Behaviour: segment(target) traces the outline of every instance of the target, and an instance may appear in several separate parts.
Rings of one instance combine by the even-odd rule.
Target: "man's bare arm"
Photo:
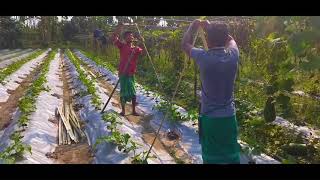
[[[121,33],[123,29],[123,25],[121,22],[117,27],[113,34],[113,41],[114,41],[118,40]]]
[[[191,49],[194,47],[192,42],[193,42],[192,34],[194,34],[200,26],[204,28],[204,30],[206,30],[210,23],[209,21],[196,20],[192,22],[192,23],[189,27],[182,40],[182,49],[190,56]]]
[[[229,35],[229,38],[226,45],[227,48],[231,48],[238,49],[238,47],[235,41],[231,35]]]
[[[194,46],[192,45],[193,37],[192,39],[192,34],[194,34],[199,26],[201,21],[200,20],[196,20],[192,22],[187,31],[184,35],[184,37],[183,37],[181,45],[183,50],[190,56],[190,52],[191,50]]]

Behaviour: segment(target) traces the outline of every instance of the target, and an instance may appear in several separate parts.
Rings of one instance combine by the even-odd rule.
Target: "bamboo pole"
[[[78,133],[79,137],[84,137],[85,135],[81,128],[79,118],[78,120],[77,116],[73,110],[73,107],[72,109],[71,104],[69,104],[70,113],[70,117],[71,121],[70,121],[73,125],[74,126],[74,130]]]
[[[62,141],[63,143],[62,144],[64,145],[68,143],[66,141],[67,139],[66,135],[67,136],[66,130],[63,124],[62,125]]]
[[[198,85],[197,74],[197,65],[195,61],[193,61],[194,69],[194,98],[197,99],[197,89]],[[200,31],[200,29],[197,29],[195,36],[193,40],[193,45],[195,45],[196,41]],[[190,60],[190,57],[189,58]]]
[[[70,145],[71,144],[71,140],[70,135],[67,134],[67,144]]]
[[[71,118],[76,124],[79,129],[81,128],[80,125],[79,121],[74,111],[73,110],[72,106],[71,105],[70,103],[69,106],[71,114]]]
[[[73,129],[71,124],[70,121],[70,110],[68,105],[66,104],[68,103],[64,103],[65,115],[66,120],[67,122],[70,126],[70,131],[68,131],[69,135],[68,136],[68,144],[71,144],[70,135],[71,137],[71,131],[74,137],[72,140],[75,142],[77,142],[76,136]]]
[[[62,119],[63,122],[66,128],[67,133],[69,134],[72,140],[76,139],[75,138],[74,133],[73,135],[72,130],[70,124],[66,118],[61,112],[60,108],[58,108],[58,110]],[[67,117],[69,117],[68,114]]]
[[[198,33],[199,31],[200,37],[204,46],[204,49],[207,50],[208,50],[208,46],[205,35],[203,28],[200,27]]]
[[[75,136],[75,142],[78,143],[80,138],[79,138],[81,135],[78,130],[77,125],[74,123],[76,122],[70,121],[70,123],[73,128],[72,129]]]
[[[90,75],[94,77],[95,78],[96,78],[96,74],[95,76],[91,71],[88,71]]]
[[[58,128],[59,126],[58,131],[58,135],[59,139],[58,140],[58,144],[61,145],[62,143],[62,125],[61,118],[58,118],[58,124],[59,124]]]

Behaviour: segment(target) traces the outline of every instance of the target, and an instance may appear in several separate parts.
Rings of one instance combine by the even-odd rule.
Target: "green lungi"
[[[134,96],[136,95],[135,84],[134,76],[122,75],[120,75],[120,98],[121,104],[125,104],[126,102],[131,101]]]
[[[204,164],[240,164],[240,146],[237,141],[238,131],[237,123],[235,115],[231,117],[215,118],[211,118],[207,116],[201,115],[199,121],[200,119],[200,142],[202,146],[202,156]]]

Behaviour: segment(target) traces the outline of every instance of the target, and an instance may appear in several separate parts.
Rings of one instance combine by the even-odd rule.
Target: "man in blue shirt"
[[[200,78],[202,82],[200,122],[200,142],[202,146],[202,157],[204,163],[227,164],[240,163],[240,147],[237,141],[238,131],[237,127],[236,114],[233,91],[239,59],[239,51],[236,43],[233,38],[229,35],[227,24],[220,22],[215,22],[211,23],[208,21],[195,20],[189,27],[182,40],[182,48],[190,57],[194,59],[200,70]],[[192,36],[200,26],[207,32],[208,51],[199,48],[195,48],[192,44],[193,40]]]

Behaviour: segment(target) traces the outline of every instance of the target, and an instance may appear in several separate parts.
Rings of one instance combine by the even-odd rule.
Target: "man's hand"
[[[200,27],[205,28],[203,29],[208,29],[206,28],[210,25],[210,21],[206,20],[197,19],[192,22],[192,26],[196,29]]]
[[[230,35],[228,35],[228,40],[226,41],[230,41],[235,39]]]
[[[124,26],[123,22],[119,22],[118,25],[118,27],[123,27]]]
[[[207,30],[208,26],[209,28],[210,23],[211,22],[207,20],[203,20],[200,22],[200,26],[205,30]]]
[[[114,35],[120,35],[120,34],[123,30],[124,26],[122,22],[119,22],[117,27],[114,33]]]
[[[197,19],[192,22],[192,26],[195,26],[193,27],[198,28],[201,24],[202,20],[198,19]]]
[[[145,42],[144,38],[139,34],[137,37],[137,39],[143,42]]]
[[[186,33],[185,33],[183,38],[182,41],[181,46],[182,44],[182,49],[190,56],[191,49],[194,47],[192,43],[192,34],[194,34],[202,24],[204,24],[202,20],[198,19],[197,19],[193,21],[190,25]]]
[[[238,49],[237,45],[234,39],[231,35],[228,35],[228,40],[227,38],[226,46],[227,48],[231,48]]]

